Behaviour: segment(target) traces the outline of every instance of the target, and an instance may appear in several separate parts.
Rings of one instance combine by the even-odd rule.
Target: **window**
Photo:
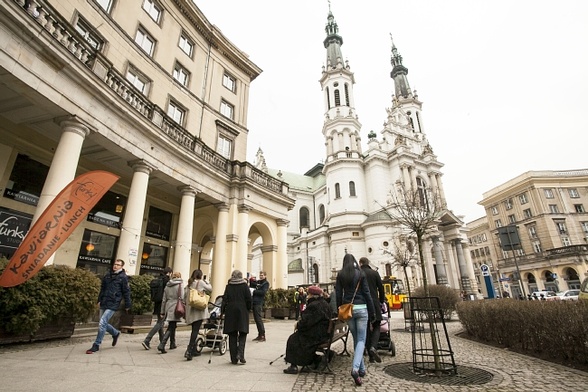
[[[225,73],[223,76],[223,86],[230,90],[230,91],[235,92],[236,90],[236,79],[231,76]]]
[[[550,199],[554,198],[553,190],[549,188],[545,189],[544,190],[545,198]]]
[[[558,208],[556,204],[550,204],[549,207],[550,212],[553,213],[558,213]]]
[[[421,207],[425,207],[428,208],[428,200],[426,186],[425,182],[419,177],[417,177],[416,180],[417,188],[418,192],[419,200]]]
[[[161,18],[162,9],[161,8],[157,3],[152,0],[144,0],[142,8],[143,8],[156,23],[160,23],[159,22]]]
[[[112,261],[116,256],[116,250],[118,241],[118,237],[87,229],[85,229],[83,235],[78,255],[76,267],[86,269],[101,276],[105,274],[110,270]]]
[[[578,198],[580,197],[578,192],[577,189],[573,188],[572,187],[569,191],[570,198]]]
[[[171,232],[172,217],[172,213],[160,209],[155,207],[151,206],[149,210],[148,220],[145,235],[154,238],[160,239],[165,241],[169,241],[169,236]]]
[[[519,195],[519,201],[521,205],[526,204],[528,201],[527,195],[526,193],[522,193],[524,194]]]
[[[337,199],[341,197],[340,194],[340,187],[339,183],[336,183],[335,186],[335,198]]]
[[[495,220],[495,225],[498,229],[498,227],[502,227],[502,224],[500,219],[496,219],[498,220]]]
[[[106,193],[91,210],[87,217],[88,221],[109,227],[120,228],[120,224],[122,220],[123,213],[126,206],[127,199],[125,196],[109,191],[106,192]]]
[[[184,86],[187,86],[188,84],[189,77],[189,73],[186,68],[184,68],[181,64],[177,63],[176,63],[174,67],[173,74],[173,78],[177,81]]]
[[[499,213],[498,208],[497,206],[492,206],[491,209],[493,215],[497,215]]]
[[[565,223],[566,222],[555,222],[557,229],[559,234],[565,234],[567,233],[567,229]]]
[[[301,207],[299,211],[299,216],[300,228],[309,228],[309,212],[308,208],[304,207]]]
[[[221,100],[221,105],[220,110],[222,115],[232,120],[234,119],[234,107],[230,104],[223,100],[222,102]]]
[[[167,267],[168,251],[168,247],[145,242],[142,250],[141,257],[141,261],[140,274],[157,274],[162,273],[166,265]]]
[[[337,89],[334,91],[335,95],[335,106],[340,106],[340,94],[339,89]]]
[[[75,26],[76,31],[82,36],[85,41],[87,41],[92,48],[98,51],[101,50],[104,45],[104,41],[98,34],[92,26],[79,16]]]
[[[588,234],[588,222],[581,222],[582,229],[584,232]]]
[[[529,226],[528,229],[529,234],[530,238],[538,238],[537,233],[536,226]]]
[[[219,154],[228,159],[231,159],[233,141],[223,135],[219,135],[217,141],[217,150],[216,150]]]
[[[139,28],[136,34],[135,41],[149,56],[153,55],[155,45],[155,41],[143,28]]]
[[[515,223],[516,221],[515,215],[513,214],[512,214],[508,216],[509,223]]]
[[[150,84],[150,80],[147,79],[145,75],[140,72],[133,66],[129,66],[127,70],[126,79],[136,88],[145,95],[147,95],[149,88]]]
[[[110,13],[113,4],[113,0],[95,0],[96,2],[105,12]]]
[[[185,110],[179,106],[180,105],[174,102],[175,101],[170,101],[168,105],[168,109],[167,113],[169,117],[171,117],[174,121],[180,125],[182,126],[185,115]]]
[[[355,182],[351,181],[349,183],[349,193],[352,197],[356,196]]]
[[[192,57],[194,45],[193,41],[187,37],[183,32],[180,37],[179,43],[179,47],[190,57]]]
[[[533,216],[532,213],[531,209],[525,209],[523,212],[525,218],[531,218]]]
[[[36,206],[48,173],[49,167],[30,158],[26,155],[22,154],[18,154],[8,181],[4,190],[4,197],[30,205]]]
[[[570,240],[569,237],[565,236],[563,237],[561,237],[562,245],[563,246],[570,246],[572,245]]]
[[[350,106],[349,95],[349,87],[347,83],[345,83],[344,86],[345,94],[345,98],[346,102],[345,106]]]
[[[583,204],[574,204],[575,211],[578,213],[582,213],[586,212],[583,206]]]
[[[319,218],[320,224],[324,224],[323,223],[325,219],[325,208],[323,204],[322,203],[319,207]]]
[[[513,198],[510,198],[508,199],[504,202],[506,210],[509,210],[513,208],[512,199]]]
[[[539,241],[535,241],[534,243],[533,241],[533,247],[534,253],[541,253],[542,251],[541,249],[541,245]]]

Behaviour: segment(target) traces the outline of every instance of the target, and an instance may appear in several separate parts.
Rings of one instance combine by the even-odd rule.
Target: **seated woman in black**
[[[302,312],[301,319],[297,324],[295,332],[288,338],[286,350],[285,361],[291,365],[287,368],[283,372],[289,374],[294,374],[298,373],[298,366],[311,365],[321,358],[315,353],[318,345],[328,339],[328,328],[331,315],[330,307],[324,298],[322,289],[317,286],[309,286],[308,291],[306,309]]]

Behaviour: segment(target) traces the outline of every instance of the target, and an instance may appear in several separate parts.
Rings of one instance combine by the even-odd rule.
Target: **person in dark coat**
[[[375,310],[374,306],[365,274],[359,267],[354,256],[350,254],[346,254],[343,259],[342,269],[338,273],[336,279],[336,298],[338,307],[345,303],[353,303],[352,318],[347,321],[354,343],[354,354],[352,364],[351,376],[357,386],[363,385],[362,378],[366,373],[366,369],[363,356],[365,346],[366,334],[369,319],[375,319]]]
[[[249,312],[252,307],[252,301],[251,292],[247,283],[243,276],[242,272],[238,270],[234,270],[224,292],[221,311],[224,316],[224,321],[223,332],[229,336],[229,347],[231,362],[233,364],[246,364],[245,347],[247,336],[249,332]]]
[[[307,304],[306,309],[302,312],[301,319],[296,326],[296,330],[288,339],[286,349],[285,361],[291,365],[288,368],[284,369],[284,373],[291,374],[298,374],[298,366],[303,366],[310,365],[319,361],[321,357],[315,353],[318,345],[329,338],[328,329],[331,314],[331,310],[329,305],[326,301],[321,288],[317,286],[310,286],[308,289]]]
[[[366,347],[368,350],[369,360],[371,363],[376,362],[381,363],[381,359],[377,351],[377,347],[380,336],[380,327],[382,319],[382,314],[380,310],[382,305],[386,300],[383,284],[379,273],[370,267],[369,258],[363,257],[359,260],[361,270],[365,273],[373,303],[376,310],[375,315],[375,319],[370,320],[371,332],[367,330]]]
[[[168,323],[168,327],[163,337],[163,339],[156,349],[162,354],[168,353],[165,349],[168,339],[170,342],[169,348],[173,350],[177,348],[176,341],[176,333],[177,323],[181,321],[181,318],[176,316],[175,313],[176,306],[179,300],[183,298],[184,294],[182,288],[183,281],[180,272],[173,272],[169,281],[168,281],[164,290],[164,294],[162,304],[161,315]]]
[[[163,330],[165,319],[161,315],[161,310],[163,298],[163,293],[160,301],[154,301],[154,308],[153,313],[157,318],[157,322],[148,333],[141,345],[147,350],[151,349],[150,348],[150,343],[155,333],[159,333],[159,340],[160,344],[163,339],[164,334]],[[156,279],[160,279],[164,289],[167,284],[173,271],[171,267],[167,266],[160,274],[160,276]]]
[[[86,354],[92,354],[98,351],[106,331],[113,336],[112,346],[116,345],[121,332],[108,323],[124,299],[125,305],[125,309],[128,313],[131,307],[130,287],[126,273],[124,269],[124,261],[118,258],[113,264],[112,270],[103,277],[98,298],[98,303],[100,310],[100,318],[97,335],[96,339],[91,348],[86,351]]]
[[[262,312],[266,294],[270,286],[266,276],[266,271],[260,271],[259,275],[260,279],[256,280],[254,284],[255,286],[252,292],[252,296],[253,312],[254,319],[258,332],[258,336],[252,340],[254,341],[259,342],[266,342],[265,329],[262,317]]]

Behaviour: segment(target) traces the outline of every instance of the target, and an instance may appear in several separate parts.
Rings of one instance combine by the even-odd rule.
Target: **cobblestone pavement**
[[[457,321],[447,323],[451,344],[457,365],[480,369],[494,374],[492,380],[484,385],[452,386],[435,384],[425,377],[422,382],[409,381],[391,376],[384,372],[386,366],[412,363],[411,334],[405,331],[401,312],[394,312],[391,317],[392,337],[396,346],[396,357],[391,357],[386,351],[381,351],[382,363],[368,364],[368,372],[362,387],[355,387],[350,375],[351,357],[337,356],[332,362],[333,374],[301,373],[297,375],[288,375],[281,372],[286,366],[282,359],[275,360],[285,351],[285,343],[294,326],[293,320],[272,320],[266,324],[267,343],[256,343],[250,340],[255,336],[253,324],[246,348],[247,365],[231,366],[228,353],[222,356],[205,348],[202,355],[189,362],[182,357],[190,334],[187,330],[179,332],[177,338],[180,348],[165,355],[158,354],[154,348],[148,352],[140,344],[145,334],[124,334],[115,348],[110,345],[111,338],[107,337],[98,353],[86,356],[85,351],[91,344],[93,336],[24,345],[0,347],[0,391],[65,391],[74,390],[95,391],[183,391],[190,389],[222,391],[386,391],[390,392],[401,391],[546,391],[571,392],[588,390],[588,373],[508,351],[487,346],[454,336],[462,327]],[[339,353],[343,347],[340,342],[335,347]]]

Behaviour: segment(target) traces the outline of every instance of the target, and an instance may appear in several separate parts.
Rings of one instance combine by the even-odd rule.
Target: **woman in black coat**
[[[288,339],[286,350],[285,361],[291,365],[287,368],[283,372],[289,374],[295,374],[299,372],[297,366],[310,365],[320,358],[316,353],[317,346],[329,338],[328,329],[331,313],[330,305],[325,300],[322,289],[316,286],[309,286],[308,291],[307,304],[306,308],[302,313],[301,320],[297,323],[296,330]]]
[[[224,323],[223,332],[229,336],[229,347],[231,360],[232,364],[246,364],[244,352],[247,335],[249,331],[249,312],[252,306],[251,296],[251,292],[246,280],[244,280],[242,272],[238,270],[234,270],[224,292],[221,310],[224,317]]]

